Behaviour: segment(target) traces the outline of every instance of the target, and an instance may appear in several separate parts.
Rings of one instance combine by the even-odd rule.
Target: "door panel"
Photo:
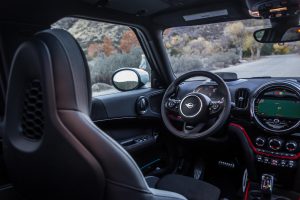
[[[163,158],[167,157],[164,143],[161,139],[161,133],[165,131],[161,120],[160,111],[161,102],[164,92],[163,90],[157,90],[148,88],[126,92],[122,92],[115,94],[99,96],[93,99],[92,110],[92,119],[96,125],[117,141],[120,144],[131,154],[140,167],[143,172],[147,174],[158,168],[164,168],[166,163]],[[145,109],[141,113],[139,109],[140,107],[139,101],[142,97],[145,101],[143,105]]]
[[[143,89],[135,90],[127,92],[122,92],[114,94],[95,97],[93,100],[92,111],[92,119],[95,121],[104,120],[108,120],[122,118],[132,118],[141,117],[145,118],[149,117],[160,118],[160,107],[163,94],[164,90],[157,90],[149,88]],[[136,103],[139,97],[145,96],[148,100],[149,104],[148,110],[143,115],[139,115],[136,111]],[[98,110],[97,107],[103,108],[106,110]]]

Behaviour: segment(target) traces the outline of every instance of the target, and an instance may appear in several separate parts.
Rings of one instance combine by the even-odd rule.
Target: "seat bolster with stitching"
[[[153,189],[155,188],[150,188],[151,192],[157,197],[163,198],[177,200],[175,199],[180,200],[188,200],[185,197],[177,193],[163,190]]]
[[[76,41],[68,32],[54,29],[43,32],[38,35],[41,40],[46,43],[52,55],[54,82],[54,89],[56,93],[58,115],[64,124],[85,147],[98,159],[105,171],[106,177],[112,181],[147,191],[148,187],[144,179],[142,174],[134,161],[122,147],[93,124],[89,117],[90,103],[89,95],[90,91],[89,85],[85,84],[89,81],[84,74],[89,74],[88,67],[82,58],[82,56]]]
[[[96,158],[101,163],[107,178],[115,183],[134,188],[138,190],[144,191],[148,191],[148,187],[142,174],[140,170],[130,155],[116,142],[98,128],[90,119],[86,114],[77,111],[67,110],[59,110],[58,113],[60,118],[67,128],[73,133],[75,137],[79,139],[88,150],[93,153]]]

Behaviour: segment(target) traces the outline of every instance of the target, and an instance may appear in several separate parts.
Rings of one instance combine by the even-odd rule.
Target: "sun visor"
[[[215,4],[212,8],[211,6],[195,8],[187,10],[182,10],[163,14],[154,18],[155,23],[163,26],[166,28],[170,27],[183,26],[196,25],[212,23],[225,21],[245,19],[245,16],[249,16],[246,6],[244,10],[241,10],[241,7],[239,5],[235,5],[231,3],[224,3],[222,4]],[[247,13],[247,15],[244,14]]]
[[[189,21],[205,19],[217,17],[223,16],[227,16],[229,14],[227,9],[221,9],[223,10],[219,10],[207,12],[198,13],[190,15],[187,15],[183,16],[183,17],[185,21]]]

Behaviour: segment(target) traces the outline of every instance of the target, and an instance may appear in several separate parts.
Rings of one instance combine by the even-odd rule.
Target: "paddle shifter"
[[[272,192],[273,191],[274,177],[271,175],[267,174],[263,174],[262,176],[261,185],[262,199],[265,200],[271,200]]]

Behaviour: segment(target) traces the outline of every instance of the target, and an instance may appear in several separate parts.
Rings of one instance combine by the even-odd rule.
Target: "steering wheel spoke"
[[[184,123],[183,128],[183,132],[186,134],[190,134],[202,132],[200,131],[205,127],[205,123],[199,123],[196,125],[190,125],[186,123]]]

